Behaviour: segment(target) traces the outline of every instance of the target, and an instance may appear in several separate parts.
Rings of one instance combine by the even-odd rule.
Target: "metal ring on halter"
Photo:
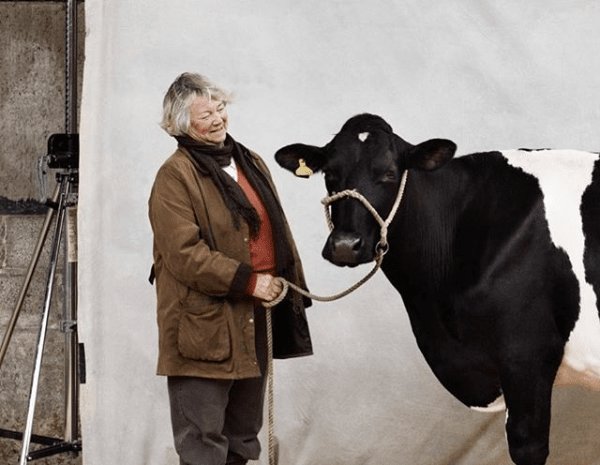
[[[389,243],[386,241],[380,241],[375,245],[376,255],[380,256],[384,256],[389,250]]]

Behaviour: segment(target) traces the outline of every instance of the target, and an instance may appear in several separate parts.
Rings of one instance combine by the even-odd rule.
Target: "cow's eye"
[[[390,169],[382,176],[381,181],[381,182],[386,183],[391,183],[396,181],[397,177],[397,175],[396,170],[392,169]]]
[[[324,173],[325,181],[328,185],[330,184],[334,184],[337,180],[337,178],[333,173],[329,172],[326,172]]]

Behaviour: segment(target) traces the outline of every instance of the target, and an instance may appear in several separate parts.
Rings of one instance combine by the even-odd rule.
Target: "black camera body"
[[[54,134],[49,137],[48,142],[47,164],[49,168],[56,169],[74,169],[79,167],[79,134]]]

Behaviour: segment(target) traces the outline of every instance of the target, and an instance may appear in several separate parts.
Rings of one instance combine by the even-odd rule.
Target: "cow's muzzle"
[[[323,257],[327,260],[338,266],[354,266],[371,260],[360,256],[364,255],[363,246],[363,240],[359,234],[351,232],[333,232],[328,238],[322,253]]]

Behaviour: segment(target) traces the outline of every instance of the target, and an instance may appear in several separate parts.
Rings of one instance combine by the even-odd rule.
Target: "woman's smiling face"
[[[190,124],[189,135],[193,138],[203,143],[210,145],[220,145],[225,141],[228,125],[228,117],[226,107],[226,103],[222,101],[199,96],[194,99],[190,106]]]

